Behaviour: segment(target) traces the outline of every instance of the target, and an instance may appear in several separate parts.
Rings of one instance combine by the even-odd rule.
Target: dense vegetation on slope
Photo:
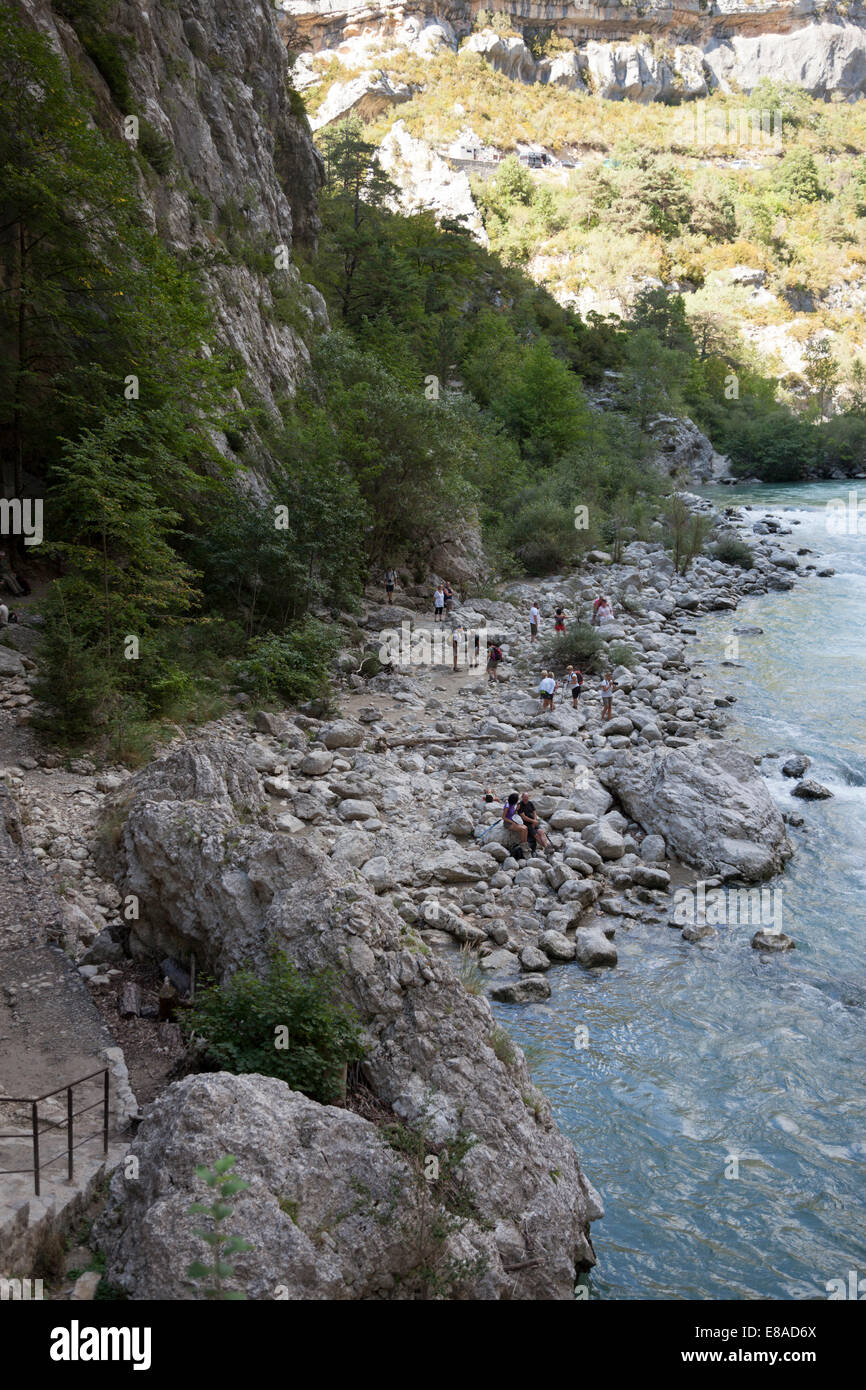
[[[97,733],[119,753],[134,755],[155,719],[202,717],[218,710],[227,679],[261,698],[302,699],[317,694],[335,642],[333,619],[354,601],[370,564],[406,563],[424,580],[434,545],[478,520],[499,573],[561,568],[598,541],[614,545],[650,524],[666,482],[651,465],[653,415],[687,405],[749,466],[748,431],[777,440],[810,427],[775,405],[771,384],[737,357],[736,346],[686,321],[680,297],[658,290],[645,295],[630,326],[579,320],[512,264],[477,246],[462,226],[397,213],[373,145],[351,123],[327,135],[320,248],[301,269],[326,295],[334,331],[323,335],[302,320],[290,292],[274,290],[266,311],[302,325],[312,359],[307,379],[276,416],[264,409],[236,356],[221,347],[194,255],[179,259],[148,229],[139,206],[143,181],[177,178],[167,151],[146,139],[135,150],[93,121],[89,88],[75,72],[70,80],[46,41],[4,12],[0,22],[0,374],[3,478],[8,494],[46,496],[47,532],[39,557],[52,561],[42,693],[54,733],[73,743]],[[212,254],[271,278],[274,262],[225,211],[209,220]],[[101,0],[63,0],[123,97],[123,51],[84,26]],[[506,216],[536,199],[515,171],[504,171],[490,195]],[[733,362],[739,375],[739,400],[729,402],[722,387]],[[576,505],[588,507],[586,528],[575,528]],[[614,409],[598,409],[600,389]]]

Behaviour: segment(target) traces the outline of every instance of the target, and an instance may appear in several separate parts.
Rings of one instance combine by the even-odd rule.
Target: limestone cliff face
[[[270,0],[185,0],[182,6],[154,0],[145,7],[132,0],[119,0],[111,13],[110,32],[120,39],[135,112],[165,141],[171,157],[164,175],[144,168],[140,179],[144,213],[154,229],[179,252],[192,252],[199,261],[221,338],[245,360],[251,382],[267,405],[292,388],[307,357],[303,325],[328,319],[321,297],[303,282],[291,262],[285,272],[297,302],[300,330],[270,316],[272,285],[239,255],[225,255],[226,229],[230,224],[238,240],[264,250],[315,242],[318,229],[315,197],[323,175],[306,120],[293,101],[286,55]],[[120,135],[125,111],[119,110],[104,79],[85,52],[74,28],[45,0],[16,0],[17,8],[30,23],[48,36],[57,51],[80,69],[97,97],[97,120]]]
[[[578,50],[582,70],[589,73],[588,86],[613,99],[671,100],[702,96],[713,89],[749,91],[764,77],[800,85],[819,98],[838,94],[849,100],[866,93],[866,8],[860,0],[836,4],[821,0],[647,0],[640,3],[558,3],[548,0],[416,0],[376,0],[362,5],[348,0],[276,0],[285,32],[291,31],[293,47],[317,51],[363,45],[375,37],[398,40],[412,21],[444,20],[453,30],[455,47],[469,35],[481,10],[510,14],[515,31],[526,37],[553,35],[572,42]],[[668,91],[649,61],[646,83],[636,82],[633,70],[625,88],[615,80],[616,69],[628,67],[631,47],[649,48],[639,40],[647,37],[669,48],[695,50],[703,81],[686,81]],[[549,80],[543,72],[530,72],[531,61],[521,66],[520,81]],[[640,53],[630,67],[641,69]]]

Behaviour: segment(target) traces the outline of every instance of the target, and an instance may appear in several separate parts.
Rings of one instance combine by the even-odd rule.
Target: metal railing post
[[[34,1101],[31,1108],[31,1114],[33,1134],[34,1171],[35,1195],[40,1196],[39,1140],[38,1129],[38,1102]]]
[[[71,1084],[67,1089],[67,1126],[68,1134],[67,1138],[68,1146],[68,1179],[71,1183],[73,1179],[73,1087]]]

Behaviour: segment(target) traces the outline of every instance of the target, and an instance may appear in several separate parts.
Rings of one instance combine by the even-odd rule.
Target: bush
[[[342,1097],[342,1070],[348,1062],[360,1059],[364,1052],[354,1009],[337,997],[335,977],[328,970],[303,976],[282,952],[275,954],[263,979],[250,970],[239,970],[223,985],[207,984],[201,989],[193,1006],[181,1019],[186,1036],[196,1035],[204,1042],[203,1069],[220,1069],[236,1074],[255,1073],[274,1077],[324,1105]]]
[[[731,536],[722,538],[711,550],[712,557],[726,564],[738,566],[744,569],[750,569],[754,567],[754,552],[745,542],[736,537]]]
[[[610,645],[607,651],[607,660],[610,667],[623,666],[631,670],[637,665],[638,657],[634,650],[627,643],[617,642]]]
[[[541,659],[543,663],[563,667],[570,664],[584,672],[601,671],[607,664],[603,640],[600,630],[582,622],[575,622],[567,625],[565,634],[551,636],[541,644]]]
[[[323,624],[308,617],[303,623],[283,634],[270,634],[251,639],[246,657],[231,663],[235,677],[242,688],[260,700],[273,701],[283,698],[294,704],[321,696],[328,686],[329,665],[338,645],[336,635]]]
[[[150,122],[143,118],[140,121],[138,147],[157,175],[164,176],[168,173],[172,163],[174,155],[173,147],[170,140],[160,134]]]

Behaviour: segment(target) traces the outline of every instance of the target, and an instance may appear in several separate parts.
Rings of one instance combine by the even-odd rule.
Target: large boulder
[[[649,832],[663,836],[669,854],[704,872],[759,882],[779,872],[792,851],[786,837],[784,822],[751,758],[737,748],[720,742],[696,741],[681,749],[630,750],[600,771],[600,776],[630,815]]]
[[[120,892],[138,895],[140,918],[130,925],[133,949],[187,961],[194,952],[199,970],[224,978],[242,965],[262,973],[274,948],[282,949],[303,972],[331,969],[359,1017],[367,1044],[362,1076],[379,1101],[407,1126],[423,1130],[434,1150],[467,1132],[478,1140],[462,1163],[467,1192],[478,1214],[478,1240],[491,1255],[490,1276],[476,1296],[570,1300],[576,1271],[594,1262],[587,1231],[591,1207],[573,1148],[554,1126],[548,1105],[534,1089],[521,1053],[506,1065],[497,1058],[490,1044],[494,1023],[487,1001],[464,990],[444,957],[430,954],[387,898],[378,897],[346,858],[331,860],[307,841],[278,834],[264,816],[257,822],[238,812],[230,796],[188,799],[184,792],[206,780],[191,773],[188,760],[201,758],[215,775],[226,755],[223,746],[198,741],[130,779],[123,788],[125,821],[105,842]],[[117,1216],[131,1225],[126,1251],[145,1234],[156,1184],[147,1200]],[[488,856],[476,853],[459,862],[474,874],[493,865]],[[190,1135],[188,1162],[206,1158]],[[245,770],[233,759],[238,784],[257,774]],[[483,1236],[487,1222],[496,1234],[493,1252]],[[175,1280],[181,1298],[183,1261],[177,1261]],[[118,1254],[109,1265],[122,1274],[123,1261]],[[178,1105],[168,1126],[177,1124],[184,1108]],[[123,1207],[127,1183],[113,1200]],[[301,1277],[286,1269],[282,1283]],[[239,1153],[233,1138],[225,1151]],[[506,1276],[503,1265],[521,1266]]]
[[[486,28],[479,32],[470,35],[460,47],[459,56],[464,57],[477,54],[498,71],[515,80],[530,83],[536,79],[536,63],[524,40],[518,36],[500,37],[492,29]]]
[[[220,1073],[192,1076],[171,1086],[152,1106],[135,1139],[131,1154],[138,1159],[138,1178],[131,1182],[117,1170],[98,1232],[110,1279],[133,1299],[185,1301],[203,1298],[204,1279],[197,1284],[185,1274],[193,1261],[210,1262],[210,1251],[196,1231],[203,1223],[188,1215],[192,1202],[213,1200],[211,1191],[196,1173],[197,1164],[212,1167],[224,1154],[236,1157],[233,1173],[250,1185],[233,1199],[229,1231],[251,1247],[227,1259],[235,1273],[225,1284],[253,1300],[355,1300],[421,1296],[425,1258],[430,1256],[423,1225],[425,1199],[433,1206],[433,1187],[425,1194],[418,1187],[426,1182],[372,1122],[350,1111],[313,1102],[273,1077]],[[443,1245],[441,1260],[482,1257],[490,1270],[464,1283],[464,1296],[496,1298],[503,1285],[493,1232],[471,1227]]]
[[[365,73],[347,82],[337,82],[331,86],[324,101],[310,120],[311,129],[315,131],[353,115],[367,121],[375,119],[393,106],[411,99],[412,90],[406,83],[392,82],[386,71]]]

